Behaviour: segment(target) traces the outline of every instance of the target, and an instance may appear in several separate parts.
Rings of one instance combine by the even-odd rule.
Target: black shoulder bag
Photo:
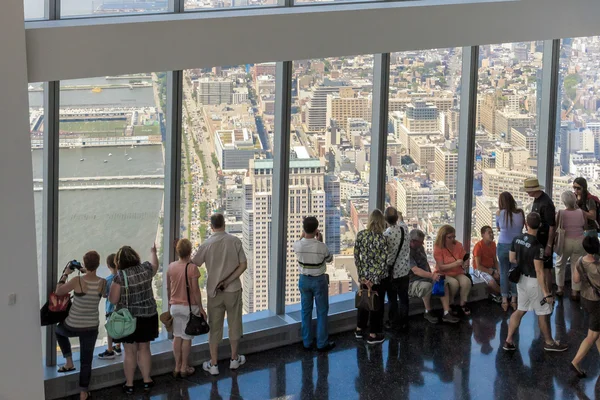
[[[388,270],[389,278],[393,280],[393,273],[394,267],[396,263],[404,243],[405,237],[404,228],[400,227],[401,231],[401,240],[395,257],[394,262],[390,265],[388,266]]]
[[[185,334],[191,336],[195,336],[202,335],[208,333],[210,329],[208,324],[202,315],[198,316],[192,312],[190,294],[190,288],[188,280],[188,276],[187,271],[189,263],[187,263],[185,268],[186,290],[188,302],[189,310],[189,320],[186,326],[185,330]]]

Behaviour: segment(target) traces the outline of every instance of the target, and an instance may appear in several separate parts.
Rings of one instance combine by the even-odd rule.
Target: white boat
[[[109,157],[112,156],[112,153],[109,153],[108,155]]]
[[[130,157],[129,156],[128,161],[132,161],[134,159]]]
[[[80,160],[81,162],[86,160],[84,159],[86,158],[81,158]]]
[[[108,160],[104,160],[103,163],[108,163]]]

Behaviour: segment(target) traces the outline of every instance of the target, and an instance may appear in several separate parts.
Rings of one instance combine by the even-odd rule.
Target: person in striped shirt
[[[317,314],[317,350],[325,352],[334,348],[336,343],[329,341],[327,321],[329,307],[328,278],[326,271],[326,263],[331,262],[333,257],[328,248],[323,242],[323,237],[318,228],[319,223],[316,217],[306,217],[303,222],[303,232],[300,240],[294,243],[294,250],[297,257],[300,275],[299,280],[299,288],[301,295],[302,334],[304,348],[310,351],[313,347],[313,337],[311,332],[313,303],[316,302]]]

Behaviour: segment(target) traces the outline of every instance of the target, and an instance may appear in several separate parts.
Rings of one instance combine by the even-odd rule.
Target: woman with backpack
[[[578,177],[573,182],[573,190],[577,197],[577,205],[583,212],[586,219],[585,236],[589,236],[598,237],[598,205],[600,204],[600,200],[588,192],[588,185],[586,179],[582,177]]]

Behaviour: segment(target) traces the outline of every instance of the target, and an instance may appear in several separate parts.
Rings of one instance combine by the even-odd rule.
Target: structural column
[[[269,256],[270,265],[268,277],[269,299],[268,298],[269,310],[277,314],[283,314],[285,310],[285,292],[287,261],[287,233],[289,186],[290,137],[291,111],[292,61],[277,62],[276,69],[276,101],[274,135],[272,191],[272,218],[270,238],[271,246]]]
[[[374,67],[373,88],[371,144],[369,185],[370,189],[369,200],[369,209],[372,210],[376,208],[382,209],[385,205],[386,165],[386,158],[388,115],[389,91],[390,59],[390,53],[385,53],[381,54],[376,54],[374,58]]]
[[[559,97],[560,39],[544,41],[541,88],[537,88],[542,92],[537,97],[541,100],[540,111],[540,115],[537,116],[539,129],[538,140],[538,178],[541,184],[545,186],[545,190],[552,198],[554,161],[555,143],[556,133],[560,119],[558,118],[560,95]]]
[[[0,352],[4,361],[0,364],[0,399],[28,399],[35,400],[44,398],[44,385],[41,360],[42,352],[40,322],[39,275],[37,266],[34,197],[32,188],[33,176],[30,138],[29,134],[27,60],[24,21],[24,5],[22,1],[3,2],[0,18],[0,53],[2,57],[0,64],[0,85],[2,92],[0,99],[0,115],[2,138],[0,149],[0,189],[1,196],[0,223],[3,231],[0,243],[0,253],[2,257],[0,287],[0,314],[3,320],[0,330]]]
[[[473,201],[473,187],[475,140],[477,103],[479,46],[462,48],[462,63],[459,132],[459,150],[455,224],[457,237],[467,249],[470,248],[471,228]]]

